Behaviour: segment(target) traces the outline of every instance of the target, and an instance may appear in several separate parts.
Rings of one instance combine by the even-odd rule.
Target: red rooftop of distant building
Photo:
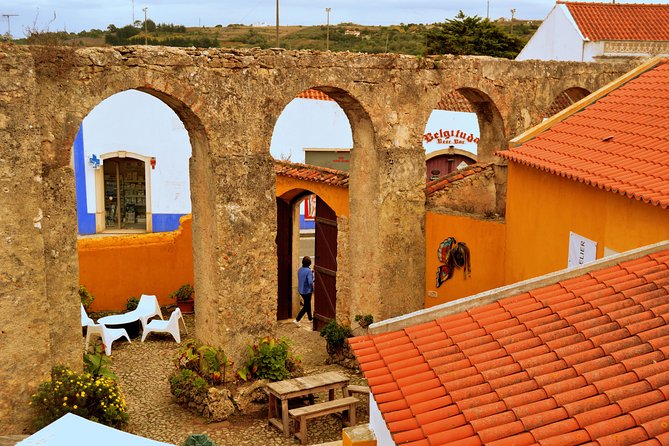
[[[457,445],[521,446],[526,445],[669,445],[669,250],[663,250],[566,280],[454,314],[392,332],[353,338],[350,342],[393,439],[397,444],[414,446]]]
[[[669,62],[659,61],[654,66],[610,92],[595,102],[547,129],[518,147],[496,153],[512,161],[523,164],[665,208],[669,207]]]
[[[328,184],[334,186],[348,188],[349,175],[348,172],[328,168],[285,161],[275,161],[275,173],[278,175],[289,177],[301,180]]]
[[[669,41],[669,4],[637,4],[615,3],[571,2],[557,2],[565,4],[575,21],[583,36],[591,41],[615,40],[620,41]]]

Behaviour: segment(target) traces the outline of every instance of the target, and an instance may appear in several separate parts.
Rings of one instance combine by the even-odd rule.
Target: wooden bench
[[[295,419],[295,436],[299,439],[301,444],[306,444],[307,440],[307,420],[311,418],[319,417],[324,415],[346,411],[348,411],[348,420],[344,419],[344,424],[349,426],[356,424],[355,406],[359,401],[353,397],[347,397],[345,398],[337,399],[316,404],[289,410],[289,415]]]
[[[357,385],[350,385],[346,387],[348,388],[347,389],[350,394],[356,394],[354,393],[360,394],[369,395],[370,389],[369,391],[369,387],[365,386]]]

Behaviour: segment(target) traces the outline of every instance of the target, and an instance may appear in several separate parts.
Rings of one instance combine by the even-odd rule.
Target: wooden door
[[[292,206],[277,197],[277,231],[276,240],[278,260],[277,263],[278,268],[277,273],[277,320],[289,319],[292,318],[292,235],[293,231],[292,212]]]
[[[319,330],[336,316],[336,283],[337,261],[337,221],[335,212],[321,199],[317,196],[316,211],[315,258],[314,263],[314,329]]]

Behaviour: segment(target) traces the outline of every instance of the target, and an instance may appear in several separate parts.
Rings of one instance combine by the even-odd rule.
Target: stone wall
[[[137,89],[161,99],[179,115],[189,133],[192,147],[191,186],[197,336],[207,344],[222,345],[236,363],[249,340],[269,331],[276,319],[275,178],[269,148],[273,127],[283,108],[300,92],[312,87],[322,90],[337,101],[350,119],[354,143],[351,170],[349,238],[350,305],[378,320],[423,307],[425,256],[424,152],[420,141],[429,115],[442,96],[460,90],[479,113],[482,138],[480,160],[492,158],[494,150],[507,148],[507,139],[538,122],[542,112],[561,91],[577,85],[592,91],[628,70],[626,64],[608,65],[540,62],[518,62],[478,57],[419,58],[399,55],[212,49],[205,50],[147,47],[82,48],[28,47],[0,44],[0,198],[0,334],[0,432],[18,432],[27,425],[27,399],[55,363],[79,366],[81,349],[77,290],[78,280],[74,178],[70,164],[72,144],[82,119],[105,98],[128,89]]]

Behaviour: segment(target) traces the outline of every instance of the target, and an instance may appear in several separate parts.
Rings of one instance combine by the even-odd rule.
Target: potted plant
[[[169,295],[170,298],[175,299],[178,306],[182,313],[187,314],[193,313],[194,309],[194,289],[192,285],[188,284],[183,284],[180,288]]]

